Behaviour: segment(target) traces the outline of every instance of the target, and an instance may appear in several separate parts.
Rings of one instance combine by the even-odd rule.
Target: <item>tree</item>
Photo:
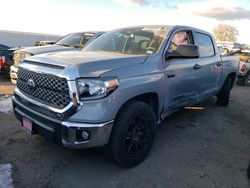
[[[236,28],[236,27],[230,25],[224,24],[220,24],[214,28],[213,31],[214,36],[217,41],[221,41],[236,42],[237,40],[237,35],[239,35],[239,33],[237,29]]]

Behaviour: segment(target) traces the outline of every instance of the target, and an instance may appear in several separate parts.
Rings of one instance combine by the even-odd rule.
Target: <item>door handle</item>
[[[222,62],[216,62],[218,63],[215,65],[220,66],[222,65]]]
[[[201,68],[201,65],[197,64],[196,63],[193,67],[193,69],[195,69],[196,70]]]
[[[167,74],[167,77],[170,78],[174,78],[175,76],[175,74]]]

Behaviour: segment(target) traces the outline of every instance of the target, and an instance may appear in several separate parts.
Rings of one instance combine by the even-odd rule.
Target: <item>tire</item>
[[[230,93],[232,86],[233,82],[233,78],[229,76],[224,83],[221,89],[221,90],[217,96],[217,104],[221,105],[222,106],[228,106],[230,97]]]
[[[137,165],[144,161],[148,154],[153,144],[155,135],[156,127],[156,119],[153,111],[151,107],[147,104],[143,102],[137,101],[132,101],[125,105],[119,112],[115,120],[114,125],[109,142],[109,150],[111,154],[112,159],[119,165],[123,167],[132,167]]]
[[[249,160],[248,170],[247,168],[247,174],[249,180],[250,178],[250,162]]]
[[[245,86],[245,80],[239,80],[239,78],[236,82],[237,85],[241,86]]]
[[[244,86],[250,86],[250,72],[249,72],[245,75],[244,82]]]

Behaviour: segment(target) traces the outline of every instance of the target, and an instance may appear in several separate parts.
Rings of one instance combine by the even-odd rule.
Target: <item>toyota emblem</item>
[[[34,80],[31,78],[29,79],[28,79],[27,83],[29,87],[29,88],[34,89],[36,88],[36,84]]]

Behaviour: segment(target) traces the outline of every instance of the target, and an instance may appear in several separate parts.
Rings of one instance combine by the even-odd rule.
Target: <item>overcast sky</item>
[[[71,32],[97,30],[109,30],[127,26],[137,25],[154,24],[187,25],[197,27],[211,32],[214,27],[220,23],[225,23],[235,26],[239,31],[238,41],[242,43],[246,43],[250,44],[250,0],[1,0],[1,15],[0,30],[8,30],[43,33],[64,35]]]

